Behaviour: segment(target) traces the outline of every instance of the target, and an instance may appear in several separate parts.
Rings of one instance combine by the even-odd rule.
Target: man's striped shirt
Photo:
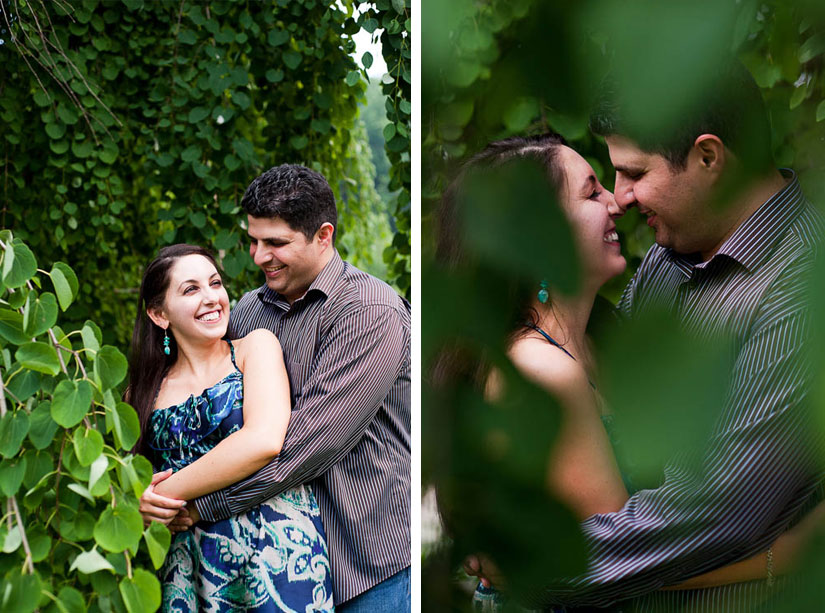
[[[293,408],[282,452],[275,460],[249,478],[194,501],[201,518],[212,522],[244,511],[295,485],[311,482],[319,504],[329,547],[335,603],[339,605],[411,565],[410,518],[410,471],[411,383],[410,306],[386,284],[344,262],[336,252],[303,297],[291,304],[265,285],[243,296],[231,314],[230,335],[237,339],[260,327],[272,330],[281,343],[288,372]]]
[[[820,214],[805,200],[795,176],[791,172],[789,182],[739,227],[707,263],[656,245],[651,248],[622,297],[619,308],[632,319],[658,308],[671,309],[687,330],[710,337],[718,335],[733,343],[731,378],[727,396],[712,430],[708,447],[699,451],[700,471],[685,456],[673,457],[665,468],[661,486],[636,492],[619,512],[592,516],[582,524],[592,554],[587,574],[544,593],[543,603],[607,607],[625,611],[746,611],[772,596],[764,580],[700,590],[655,591],[696,575],[764,551],[820,497],[815,458],[822,453],[821,440],[812,434],[810,408],[806,398],[813,379],[808,347],[811,333],[808,281],[824,225]]]

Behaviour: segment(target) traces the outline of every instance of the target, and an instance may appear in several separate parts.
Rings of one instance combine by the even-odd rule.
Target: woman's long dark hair
[[[147,430],[157,392],[164,377],[170,366],[176,362],[178,352],[177,344],[170,334],[170,355],[165,355],[163,349],[164,330],[151,321],[147,314],[147,309],[158,309],[162,307],[170,279],[169,271],[179,258],[189,255],[202,255],[218,267],[213,255],[203,247],[186,244],[175,244],[161,249],[156,258],[146,267],[140,287],[137,314],[132,337],[131,350],[129,356],[129,386],[126,392],[127,400],[136,410],[139,417],[141,434],[136,446],[136,451],[148,456],[147,439]]]
[[[564,138],[557,133],[546,133],[539,135],[522,137],[518,136],[492,142],[465,162],[455,178],[446,190],[435,216],[436,228],[435,260],[442,266],[453,270],[474,265],[473,256],[468,250],[463,237],[463,216],[468,212],[459,210],[463,191],[469,175],[500,167],[510,162],[521,160],[531,160],[539,163],[546,172],[549,183],[557,192],[561,191],[566,176],[557,155],[560,146],[566,145]],[[483,387],[489,373],[489,365],[483,357],[471,357],[475,352],[463,347],[447,344],[435,359],[430,370],[431,382],[437,387],[460,379],[473,382],[477,387]],[[512,278],[500,290],[500,294],[510,304],[515,306],[510,323],[512,341],[525,331],[525,322],[536,322],[536,315],[531,306],[532,299],[537,288],[525,287],[523,280]]]

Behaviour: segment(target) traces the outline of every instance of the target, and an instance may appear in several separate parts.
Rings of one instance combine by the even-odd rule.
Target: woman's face
[[[226,334],[229,316],[229,300],[220,275],[211,261],[202,255],[192,254],[179,258],[173,265],[169,273],[170,280],[160,315],[168,322],[169,330],[180,344],[181,339],[199,340],[220,339]]]
[[[564,170],[565,180],[561,193],[562,206],[570,223],[578,249],[585,283],[592,281],[599,286],[611,278],[622,273],[626,266],[626,260],[621,254],[613,215],[618,215],[619,211],[612,193],[600,184],[592,168],[584,158],[569,147],[561,146],[558,155],[558,161]]]

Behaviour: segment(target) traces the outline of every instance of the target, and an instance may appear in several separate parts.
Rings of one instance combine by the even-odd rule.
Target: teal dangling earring
[[[540,289],[537,294],[537,298],[542,304],[546,304],[549,298],[549,293],[547,289],[548,285],[547,280],[542,280],[540,283]]]
[[[164,330],[163,349],[164,354],[168,356],[169,354],[170,356],[170,340],[168,334],[168,330]]]

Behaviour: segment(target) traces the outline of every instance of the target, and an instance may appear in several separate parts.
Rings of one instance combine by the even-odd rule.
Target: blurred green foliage
[[[235,298],[262,281],[248,256],[240,202],[245,187],[256,175],[277,163],[302,163],[322,172],[329,180],[341,209],[338,237],[343,257],[408,291],[408,249],[398,237],[393,242],[384,222],[389,213],[396,234],[409,237],[408,196],[405,204],[382,202],[375,189],[375,170],[358,107],[365,100],[366,74],[354,57],[353,35],[363,28],[374,33],[379,26],[388,40],[383,49],[388,65],[407,66],[407,73],[394,72],[384,88],[395,121],[409,124],[408,64],[397,60],[405,52],[409,55],[407,9],[404,2],[329,2],[320,0],[279,0],[268,3],[216,0],[211,2],[125,0],[122,4],[96,0],[4,1],[1,19],[7,31],[0,47],[0,226],[14,229],[44,261],[66,260],[74,267],[81,282],[80,298],[67,315],[71,321],[99,320],[106,340],[125,348],[134,317],[135,297],[142,269],[162,245],[185,241],[215,248],[228,278],[230,295]],[[410,172],[403,141],[391,140],[385,145],[396,152],[390,172],[399,188]],[[407,101],[406,119],[394,110]],[[384,25],[369,20],[393,15]]]
[[[422,162],[423,328],[422,477],[425,484],[439,487],[448,535],[441,550],[425,558],[422,603],[433,610],[466,610],[469,596],[456,593],[452,574],[468,551],[487,551],[490,530],[517,547],[497,551],[499,564],[514,569],[517,561],[550,551],[560,560],[579,561],[583,552],[571,541],[553,503],[537,502],[537,492],[515,492],[511,470],[485,463],[502,430],[535,468],[547,465],[547,441],[553,442],[554,420],[519,406],[536,420],[530,428],[512,413],[494,426],[487,415],[492,409],[477,398],[470,412],[460,399],[463,392],[439,387],[440,356],[449,355],[457,363],[501,363],[514,306],[506,290],[514,281],[536,285],[538,277],[560,275],[541,260],[550,257],[558,268],[567,269],[571,242],[567,225],[535,210],[553,204],[541,188],[497,188],[490,183],[474,196],[474,209],[467,214],[462,238],[480,260],[453,270],[434,261],[434,228],[440,199],[464,160],[492,141],[514,135],[558,132],[589,161],[603,184],[612,190],[614,176],[605,144],[587,130],[590,108],[609,74],[631,98],[633,119],[646,130],[668,130],[706,95],[706,75],[724,53],[735,52],[760,85],[771,120],[776,165],[795,169],[808,199],[825,206],[825,5],[815,0],[713,0],[658,2],[653,0],[564,2],[553,0],[424,0],[422,10]],[[631,457],[625,459],[645,488],[659,484],[663,462],[676,451],[700,444],[718,412],[728,381],[726,347],[692,339],[674,329],[666,314],[617,332],[608,316],[605,339],[595,338],[603,370],[601,388],[613,410],[627,419],[618,433]],[[654,239],[652,233],[634,209],[617,222],[628,270],[602,288],[602,296],[614,303]],[[653,96],[644,83],[664,84],[665,96]],[[554,411],[551,399],[534,399],[546,412]],[[498,207],[498,217],[487,212],[485,203]],[[535,436],[534,428],[546,429],[544,438]],[[494,254],[494,263],[484,262],[483,254]],[[825,263],[821,264],[816,278],[824,277]],[[681,367],[690,376],[674,376]],[[475,461],[478,470],[464,470]],[[518,383],[513,393],[525,394]]]

